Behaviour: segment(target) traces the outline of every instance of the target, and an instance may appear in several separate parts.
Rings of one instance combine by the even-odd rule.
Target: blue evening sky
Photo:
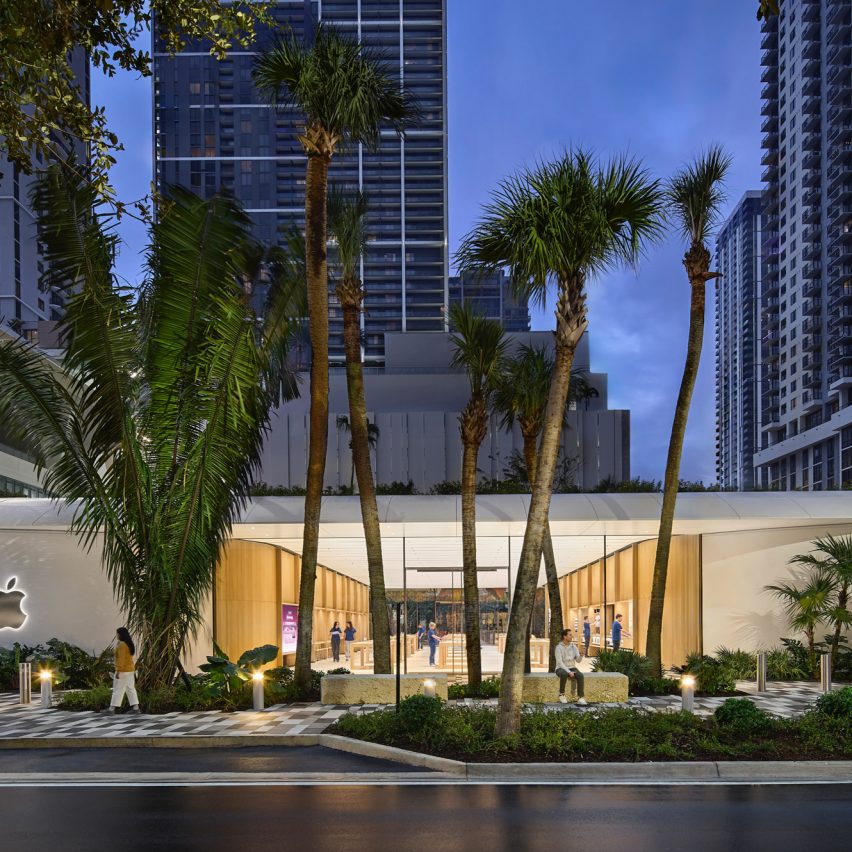
[[[480,208],[501,177],[574,144],[589,147],[603,157],[627,152],[641,158],[653,173],[665,178],[710,142],[722,143],[734,157],[726,213],[747,189],[760,187],[759,25],[755,18],[756,0],[652,0],[646,3],[635,0],[449,0],[449,132],[450,244],[452,250],[478,217]],[[683,247],[675,233],[665,244],[654,248],[638,270],[613,272],[590,284],[590,329],[593,370],[609,372],[610,406],[631,409],[633,475],[661,479],[674,404],[680,380],[688,319],[688,287],[680,261]],[[122,200],[144,196],[151,181],[151,83],[125,74],[109,80],[93,74],[92,101],[106,106],[110,121],[126,146],[114,171],[114,182]],[[685,478],[715,481],[713,299],[709,300],[703,361],[690,418],[682,469]],[[144,229],[128,219],[121,228],[128,245],[119,261],[121,273],[134,280],[145,243]],[[540,310],[533,314],[533,328],[551,329],[553,316]]]

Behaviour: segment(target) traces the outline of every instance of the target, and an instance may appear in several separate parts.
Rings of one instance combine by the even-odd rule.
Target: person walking
[[[620,648],[623,634],[629,636],[630,634],[623,630],[622,619],[622,614],[616,614],[612,627],[612,635],[611,633],[612,649],[617,652]]]
[[[345,645],[345,657],[346,661],[350,661],[351,651],[351,646],[355,639],[356,631],[351,621],[347,621],[344,633]]]
[[[583,655],[587,657],[589,650],[591,634],[591,624],[588,616],[584,616],[583,629],[583,636],[584,650]]]
[[[331,639],[333,662],[340,662],[340,648],[342,632],[338,621],[335,621],[330,631]]]
[[[572,632],[569,628],[562,631],[562,639],[555,649],[556,668],[555,672],[559,678],[559,703],[568,703],[565,694],[565,689],[568,679],[572,681],[575,686],[578,697],[576,704],[586,705],[587,703],[584,697],[584,686],[583,675],[575,665],[583,658],[574,642]]]
[[[437,631],[435,622],[430,622],[427,637],[430,651],[429,662],[429,666],[432,667],[436,666],[435,657],[436,651],[441,641]]]
[[[417,644],[418,650],[422,648],[424,641],[426,637],[427,630],[425,622],[421,622],[418,627],[417,634]]]
[[[115,671],[113,677],[113,687],[110,706],[102,712],[106,714],[113,714],[122,704],[126,693],[130,706],[130,713],[136,715],[140,714],[139,700],[135,685],[135,666],[133,658],[135,654],[135,646],[129,632],[126,627],[119,627],[116,632],[117,639],[115,653]]]

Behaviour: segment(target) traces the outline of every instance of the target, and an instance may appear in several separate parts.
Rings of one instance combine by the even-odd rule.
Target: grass
[[[399,714],[392,709],[361,715],[344,715],[329,732],[367,741],[473,762],[627,762],[644,761],[852,759],[852,688],[848,694],[823,706],[818,702],[816,707],[798,719],[779,719],[762,711],[746,699],[728,699],[711,719],[684,713],[656,713],[630,708],[602,709],[584,713],[531,710],[523,713],[520,733],[506,739],[495,735],[495,710],[482,706],[450,706],[437,699],[415,696],[402,702]]]

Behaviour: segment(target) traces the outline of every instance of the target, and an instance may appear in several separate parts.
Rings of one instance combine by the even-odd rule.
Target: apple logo
[[[17,578],[12,576],[6,587],[6,591],[0,591],[0,629],[4,628],[19,629],[27,619],[27,614],[22,611],[21,604],[26,593],[17,590],[13,591]]]

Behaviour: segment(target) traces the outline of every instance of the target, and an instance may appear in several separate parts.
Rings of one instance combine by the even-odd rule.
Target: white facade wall
[[[752,651],[763,650],[780,645],[780,639],[790,637],[803,640],[803,636],[792,629],[777,599],[765,590],[766,585],[793,581],[794,573],[788,561],[795,555],[810,552],[812,540],[830,533],[836,536],[852,534],[852,524],[841,526],[813,526],[702,535],[702,620],[704,653],[713,654],[721,646]]]

